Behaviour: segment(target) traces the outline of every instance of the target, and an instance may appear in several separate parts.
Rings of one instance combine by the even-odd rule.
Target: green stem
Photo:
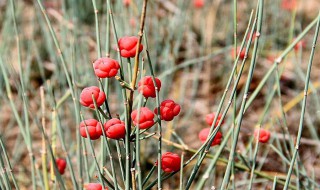
[[[290,165],[287,175],[285,184],[284,189],[287,190],[290,183],[291,176],[293,168],[293,167],[295,163],[299,148],[302,134],[304,117],[305,112],[306,108],[306,104],[308,92],[310,77],[311,70],[313,61],[314,54],[318,37],[319,32],[320,20],[320,13],[319,13],[317,22],[316,29],[313,41],[312,49],[310,55],[307,72],[306,76],[304,94],[304,98],[302,104],[302,109],[300,117],[299,127],[297,137],[295,148],[293,154]]]
[[[228,183],[229,182],[232,163],[234,162],[234,156],[239,135],[240,129],[242,123],[242,119],[244,114],[245,106],[247,101],[248,93],[251,82],[253,75],[254,70],[256,63],[257,50],[258,48],[262,24],[263,8],[264,0],[259,0],[258,13],[258,17],[257,32],[256,37],[257,37],[254,44],[253,55],[251,61],[249,72],[245,88],[243,99],[239,113],[239,117],[236,128],[235,129],[235,133],[232,145],[231,151],[229,155],[229,160],[221,186],[222,189],[227,189]]]
[[[92,0],[93,8],[94,8],[95,20],[95,26],[96,34],[97,48],[96,46],[98,53],[98,58],[102,57],[101,56],[101,52],[100,39],[99,22],[98,17],[98,12],[99,12],[97,8],[96,1],[94,0]]]
[[[237,66],[237,62],[239,58],[240,54],[238,55],[229,78],[228,82],[226,86],[226,89],[223,94],[218,107],[215,117],[211,126],[210,132],[208,137],[205,143],[202,145],[206,147],[206,148],[199,149],[200,152],[198,160],[192,171],[192,172],[188,180],[186,188],[190,188],[192,182],[193,182],[202,162],[210,147],[213,141],[215,136],[220,128],[221,125],[223,120],[231,105],[238,84],[245,64],[250,46],[253,33],[256,23],[256,19],[255,19],[251,33],[251,36],[246,48],[245,58],[242,61],[241,67],[240,68],[239,73],[233,87],[228,104],[225,110],[222,114],[221,118],[217,126],[215,128],[214,126],[217,121],[218,117],[219,114],[222,108],[222,106],[224,102],[232,80]],[[240,51],[242,51],[247,36],[249,31],[252,19],[253,12],[251,12],[250,18],[247,29],[240,48]]]
[[[140,148],[140,128],[139,123],[136,127],[135,132],[136,137],[135,138],[135,158],[136,162],[137,170],[136,174],[138,178],[138,189],[143,189],[142,182],[142,175],[141,168],[140,157],[141,153]],[[140,92],[139,94],[139,101],[137,111],[138,109],[138,116],[137,114],[138,122],[140,119],[140,110],[142,106],[143,96]],[[144,70],[144,62],[142,59],[141,70]],[[143,72],[142,72],[140,77],[143,78]]]
[[[115,169],[112,155],[110,150],[110,146],[108,140],[106,139],[107,137],[105,133],[104,126],[102,125],[103,123],[100,116],[99,112],[101,110],[100,106],[98,109],[96,101],[92,93],[92,98],[94,103],[96,115],[97,115],[98,119],[101,124],[101,129],[103,134],[102,143],[102,151],[106,146],[108,156],[109,156],[111,168],[112,170],[112,176],[114,184],[115,190],[118,190],[118,184]],[[102,155],[102,169],[104,166],[104,161],[103,163],[104,158]]]
[[[158,189],[161,189],[161,167],[162,159],[161,161],[162,153],[162,131],[160,113],[160,101],[158,87],[156,83],[156,82],[152,65],[152,62],[149,53],[148,48],[148,46],[146,50],[147,54],[148,62],[152,78],[154,86],[155,86],[156,97],[157,115],[157,121],[159,137],[158,140]],[[146,45],[147,44],[147,40],[145,36]]]
[[[9,170],[13,183],[15,187],[15,189],[19,190],[20,189],[16,181],[16,179],[13,173],[11,164],[6,150],[3,142],[1,136],[0,138],[0,145],[4,154],[3,154],[8,166]]]

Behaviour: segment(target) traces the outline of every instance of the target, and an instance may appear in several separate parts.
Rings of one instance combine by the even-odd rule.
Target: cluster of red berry
[[[98,139],[105,134],[108,138],[117,140],[125,138],[126,131],[125,122],[117,118],[112,118],[103,124],[95,119],[89,119],[85,120],[80,123],[80,135],[85,138],[89,137],[92,141]],[[97,106],[98,108],[103,105],[106,100],[106,94],[98,86],[91,86],[83,89],[80,95],[80,103],[84,106],[93,109]],[[105,57],[97,59],[93,64],[93,67],[95,75],[100,78],[111,78],[116,76],[120,68],[119,63],[113,59]],[[155,108],[153,112],[147,107],[142,107],[138,110],[132,110],[131,117],[134,125],[140,129],[149,129],[155,124],[154,117],[158,112],[158,108]],[[138,83],[138,91],[146,98],[156,98],[156,90],[159,92],[161,88],[161,81],[157,78],[155,78],[156,87],[151,76],[144,76]],[[181,109],[179,104],[176,103],[172,100],[168,99],[161,102],[160,107],[160,119],[166,121],[171,121],[179,114]],[[137,37],[132,36],[130,37],[123,37],[118,42],[119,51],[121,56],[127,58],[131,58],[135,56],[138,39]],[[168,152],[162,155],[162,164],[161,168],[166,172],[172,172],[180,169],[180,159],[179,155]],[[95,189],[91,187],[98,189],[102,189],[101,184],[90,184],[86,186],[87,189]],[[140,53],[143,49],[143,45],[139,45]]]
[[[92,141],[98,139],[105,133],[108,138],[117,140],[125,138],[126,130],[125,122],[117,118],[113,118],[103,124],[95,119],[89,119],[85,120],[80,123],[80,135],[85,138],[89,137]],[[160,115],[160,119],[166,121],[171,121],[179,114],[181,109],[180,105],[169,99],[168,99],[161,102],[160,107],[160,113],[158,113],[158,108],[155,108],[153,112],[147,107],[142,107],[137,110],[133,110],[131,114],[131,118],[134,125],[140,129],[149,129],[155,124],[154,117],[157,113]],[[96,107],[101,107],[106,100],[106,94],[98,87],[92,86],[83,89],[80,95],[80,103],[84,106],[93,109]],[[105,57],[97,59],[93,64],[93,67],[95,75],[100,78],[110,78],[116,76],[120,67],[119,62],[110,58]],[[156,90],[160,92],[161,86],[161,81],[157,78],[155,78],[155,85],[152,76],[144,76],[138,83],[138,91],[146,98],[156,98]],[[135,56],[136,48],[138,41],[137,37],[132,36],[130,37],[123,37],[118,42],[119,49],[121,57],[130,58]],[[162,153],[162,162],[161,167],[164,172],[174,172],[180,170],[181,160],[179,155],[171,152]],[[198,136],[201,142],[204,143],[207,139],[210,132],[210,127],[208,127],[201,130]],[[270,136],[269,132],[262,129],[261,128],[259,140],[261,142],[267,142]],[[211,146],[219,145],[221,143],[223,135],[220,131],[218,131],[212,142]],[[215,113],[211,113],[206,116],[207,125],[212,126],[215,116]],[[102,185],[92,183],[86,185],[86,189],[102,189]],[[219,123],[224,124],[224,121],[221,121],[221,114],[219,114],[216,122],[213,126],[217,127]],[[144,48],[140,44],[139,51],[141,52]],[[240,58],[245,58],[241,51]]]

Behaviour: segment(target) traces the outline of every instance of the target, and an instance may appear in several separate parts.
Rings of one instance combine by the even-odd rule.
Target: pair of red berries
[[[134,125],[139,125],[140,130],[141,129],[147,129],[153,126],[154,124],[154,115],[157,114],[157,109],[156,107],[153,113],[149,108],[145,107],[141,107],[140,110],[140,115],[138,110],[134,110],[131,115]],[[160,119],[162,120],[169,121],[173,120],[175,116],[179,114],[181,109],[179,104],[175,103],[173,100],[167,99],[169,100],[164,100],[160,105]],[[138,113],[139,117],[138,119]]]
[[[155,98],[156,96],[156,88],[157,90],[158,91],[160,91],[161,87],[161,81],[157,78],[155,78],[156,87],[155,86],[153,80],[151,76],[146,76],[140,80],[138,84],[138,89],[142,94],[145,98]],[[180,113],[180,105],[175,103],[173,100],[169,100],[169,99],[163,101],[160,106],[160,112],[161,120],[170,121],[176,116]],[[153,112],[157,114],[157,107]]]
[[[119,63],[115,60],[107,57],[103,57],[98,59],[93,63],[94,72],[97,77],[102,78],[110,78],[116,76],[120,67]],[[121,56],[127,58],[134,57],[136,52],[136,48],[139,39],[137,37],[133,36],[127,37],[128,36],[121,38],[118,42],[118,44]],[[140,44],[139,49],[140,53],[143,49],[143,45]]]
[[[239,57],[240,60],[243,60],[245,57],[246,49],[244,48],[243,47],[242,51],[240,47],[238,47],[236,53],[237,53],[235,56],[235,52],[233,47],[231,50],[231,54],[233,59],[235,59],[238,55],[239,54],[240,54]]]
[[[95,108],[93,98],[94,98],[98,107],[100,107],[104,102],[106,98],[106,96],[104,92],[99,88],[95,86],[91,86],[83,89],[80,95],[80,102],[83,106],[91,108]],[[144,97],[149,98],[149,97],[153,98],[156,97],[156,89],[155,87],[151,76],[146,76],[139,81],[138,86],[138,90],[142,93]],[[161,85],[161,81],[157,78],[155,78],[155,79],[157,86],[157,90],[160,91]],[[101,74],[105,74],[100,70],[96,73],[98,77],[100,77],[101,79]],[[97,73],[100,73],[99,76],[98,75]],[[105,58],[108,59],[110,58]]]
[[[202,129],[198,135],[199,138],[202,143],[204,143],[207,139],[209,135],[211,127],[207,127],[207,128]],[[215,136],[211,145],[212,146],[219,145],[221,143],[223,135],[222,134],[220,131],[218,131]],[[209,126],[212,126],[214,119],[216,114],[215,113],[211,113],[206,116],[206,121]],[[217,127],[221,119],[222,115],[220,113],[217,117],[217,120],[215,124],[214,123],[214,127]],[[224,122],[223,120],[221,124],[225,123]]]
[[[107,137],[113,139],[117,139],[117,140],[125,137],[126,129],[125,131],[125,126],[124,122],[116,118],[112,118],[114,119],[111,119],[105,123],[103,128]],[[87,134],[86,129],[87,128],[90,139],[93,140],[99,139],[101,135],[103,135],[102,127],[101,123],[94,119],[87,119],[89,120],[82,121],[80,124],[80,135],[85,138],[87,138]]]

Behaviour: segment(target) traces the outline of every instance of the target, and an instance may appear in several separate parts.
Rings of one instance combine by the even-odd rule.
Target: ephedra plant
[[[13,117],[19,128],[20,140],[27,149],[31,173],[26,186],[33,189],[79,189],[96,190],[109,189],[122,190],[151,189],[255,189],[268,187],[270,189],[315,189],[320,188],[316,178],[308,173],[301,163],[298,153],[303,131],[311,71],[319,29],[320,14],[273,60],[273,64],[263,76],[254,90],[250,89],[254,81],[254,75],[259,63],[259,54],[265,41],[261,41],[266,23],[264,19],[267,3],[263,0],[258,0],[256,8],[250,14],[241,44],[237,44],[237,0],[232,1],[233,21],[233,48],[229,47],[201,57],[187,60],[177,65],[170,65],[160,69],[159,63],[172,51],[176,58],[180,56],[179,47],[174,44],[172,48],[168,48],[177,37],[181,42],[184,38],[183,34],[175,35],[175,31],[168,30],[163,39],[166,48],[160,49],[154,44],[150,46],[149,41],[153,37],[148,31],[154,32],[150,20],[156,23],[155,14],[149,14],[150,5],[160,4],[181,17],[181,24],[167,29],[175,28],[181,34],[184,29],[184,12],[188,3],[192,4],[196,12],[206,8],[208,2],[195,0],[189,1],[182,0],[157,2],[149,0],[135,1],[115,1],[107,0],[103,3],[102,16],[98,5],[102,1],[91,0],[94,16],[94,28],[88,28],[96,34],[93,41],[95,59],[91,61],[86,55],[82,55],[84,47],[73,47],[68,50],[68,43],[76,43],[83,31],[73,29],[71,42],[66,43],[68,36],[62,28],[60,35],[48,14],[54,15],[61,19],[53,9],[45,9],[43,1],[37,0],[38,18],[41,23],[53,57],[60,65],[51,81],[47,80],[37,89],[39,98],[32,99],[27,95],[33,92],[26,81],[23,70],[19,27],[16,21],[15,1],[11,0],[10,5],[20,69],[17,87],[18,94],[14,97],[11,81],[11,70],[6,66],[4,57],[0,56],[0,63],[6,95]],[[215,110],[200,118],[191,117],[194,111],[187,107],[183,100],[174,95],[177,90],[197,92],[198,88],[194,85],[188,90],[186,78],[169,80],[169,75],[179,71],[184,75],[189,67],[199,64],[198,78],[204,70],[203,63],[223,53],[229,53],[233,63],[223,74],[224,91],[215,98],[215,105],[209,105]],[[282,105],[280,80],[285,67],[280,65],[292,49],[297,53],[308,46],[302,39],[312,28],[316,27],[304,82],[304,88],[297,136],[293,139],[289,136],[288,125],[286,119],[286,105]],[[0,140],[1,146],[0,166],[3,170],[0,182],[0,189],[23,189],[22,177],[16,173],[19,164],[16,160],[19,155],[12,155],[5,140],[5,135],[1,136]],[[269,79],[274,80],[266,99],[266,103],[258,114],[258,123],[253,131],[245,135],[242,129],[246,113]],[[280,108],[278,119],[284,123],[281,129],[287,138],[288,145],[282,145],[282,140],[271,128],[264,124],[273,100],[279,100]],[[275,152],[281,163],[287,168],[282,176],[274,172],[263,171],[262,167],[270,150]],[[113,10],[120,6],[127,9],[132,5],[140,20],[139,24],[127,19],[125,23],[120,22]],[[194,149],[184,132],[177,127],[183,122],[177,122],[182,117],[188,126],[196,138],[199,146]],[[121,23],[129,27],[137,35],[125,35]],[[68,20],[59,20],[69,27],[76,28],[79,21],[74,18],[72,24],[68,25]],[[284,1],[280,3],[285,11],[296,11]],[[67,6],[79,6],[76,1],[68,1],[63,9],[67,12]],[[39,112],[33,112],[32,101],[39,102]],[[191,128],[194,123],[200,123],[201,129],[194,132]],[[41,151],[36,150],[37,138],[41,139]],[[22,98],[21,109],[13,98]],[[241,142],[241,135],[251,136],[245,142]],[[188,53],[197,50],[187,43]],[[181,80],[184,84],[181,88],[175,80]],[[171,21],[173,25],[180,22],[178,18]],[[189,101],[195,105],[195,94]],[[167,52],[158,57],[157,51]],[[237,151],[240,143],[244,151]],[[311,85],[313,92],[318,87]],[[75,15],[77,9],[71,9]],[[244,86],[239,90],[240,82]],[[72,125],[65,122],[71,120]],[[39,132],[37,137],[33,131]],[[200,45],[206,46],[206,41]],[[209,48],[203,48],[202,53]]]

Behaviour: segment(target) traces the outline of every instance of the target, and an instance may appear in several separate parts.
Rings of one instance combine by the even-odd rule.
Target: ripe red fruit
[[[297,5],[297,4],[296,0],[282,0],[281,4],[281,8],[285,10],[292,11],[295,9],[296,9]]]
[[[168,99],[163,101],[160,106],[160,114],[161,120],[170,121],[176,116],[180,113],[180,109],[181,109],[179,104],[177,104],[172,100]],[[155,108],[154,111],[155,114],[157,114],[157,108]]]
[[[87,126],[88,133],[90,137],[91,140],[95,140],[100,138],[100,137],[103,133],[101,127],[102,126],[101,123],[94,119],[87,119],[89,120],[82,121],[80,124],[80,135],[85,138],[87,138],[86,128]]]
[[[154,115],[154,114],[149,108],[145,107],[141,107],[140,110],[140,116],[139,114],[140,119],[138,121],[138,110],[134,110],[131,114],[131,117],[133,121],[134,125],[136,125],[136,127],[139,123],[139,128],[142,129],[147,129],[153,126],[154,124],[154,119],[153,121]]]
[[[65,159],[59,158],[56,159],[56,164],[59,172],[61,175],[64,174],[66,166],[66,164],[67,164]]]
[[[233,47],[231,50],[231,54],[233,59],[237,59],[236,58],[240,52],[240,57],[239,55],[239,59],[241,59],[241,60],[245,58],[245,51],[246,51],[244,47],[241,52],[240,51],[240,50],[242,48],[238,47],[237,50],[237,55],[235,55],[234,52],[235,54],[234,49]]]
[[[99,88],[95,86],[90,86],[92,87],[87,87],[83,89],[80,95],[80,102],[83,106],[88,107],[93,109],[95,108],[94,103],[92,96],[94,97],[97,105],[99,107],[103,104],[106,98],[106,96],[104,92],[99,89]]]
[[[119,39],[118,43],[121,56],[126,58],[135,57],[136,49],[137,44],[139,39],[135,36],[129,36],[131,37],[126,36]],[[140,53],[143,49],[143,45],[141,43],[139,47],[139,51]]]
[[[162,153],[161,162],[161,167],[164,172],[169,173],[174,172],[180,170],[181,159],[179,155],[171,152],[167,152],[163,154]]]
[[[255,32],[252,37],[252,41],[253,43],[255,39],[256,41],[256,39],[259,35],[259,33],[257,32]],[[248,42],[251,36],[251,34],[249,35],[247,35],[247,40]],[[239,46],[238,48],[240,48]]]
[[[205,128],[201,130],[198,136],[201,142],[204,143],[206,141],[210,131],[210,127],[206,128]],[[222,140],[222,134],[219,130],[216,134],[212,143],[211,146],[220,145],[220,144]]]
[[[156,97],[156,93],[154,84],[151,76],[144,76],[138,83],[138,88],[139,92],[141,92],[144,97],[149,98],[149,97],[154,98]],[[156,84],[157,84],[158,92],[160,91],[161,85],[161,81],[157,78],[155,78]]]
[[[300,50],[301,49],[302,49],[306,47],[306,42],[304,40],[300,40],[294,47],[294,48],[296,52]]]
[[[129,6],[131,2],[131,0],[123,0],[123,5],[125,6]]]
[[[216,114],[215,113],[211,113],[211,114],[206,115],[206,121],[209,126],[211,126],[214,120]],[[214,126],[215,127],[217,127],[221,119],[222,115],[220,114],[219,114],[216,122]],[[223,120],[221,124],[225,123],[224,122]]]
[[[193,0],[193,4],[195,8],[202,8],[203,7],[205,3],[204,0]]]
[[[260,129],[259,141],[259,142],[263,143],[267,143],[269,141],[270,137],[270,132],[264,129]],[[259,130],[259,129],[256,129],[254,133],[254,137],[257,138],[258,138]]]
[[[135,28],[137,24],[136,20],[134,19],[136,18],[130,18],[129,23],[130,27]]]
[[[113,118],[104,124],[104,129],[107,137],[113,139],[117,139],[124,138],[125,136],[126,131],[125,127],[125,123],[122,121],[116,118]]]
[[[89,184],[84,184],[84,188],[87,190],[102,190],[103,188],[101,184],[97,183],[87,183]],[[106,190],[108,190],[108,188],[103,189]]]
[[[93,64],[94,71],[96,76],[100,78],[110,78],[116,76],[117,73],[120,67],[119,63],[115,60],[110,58],[104,57],[96,60]]]

